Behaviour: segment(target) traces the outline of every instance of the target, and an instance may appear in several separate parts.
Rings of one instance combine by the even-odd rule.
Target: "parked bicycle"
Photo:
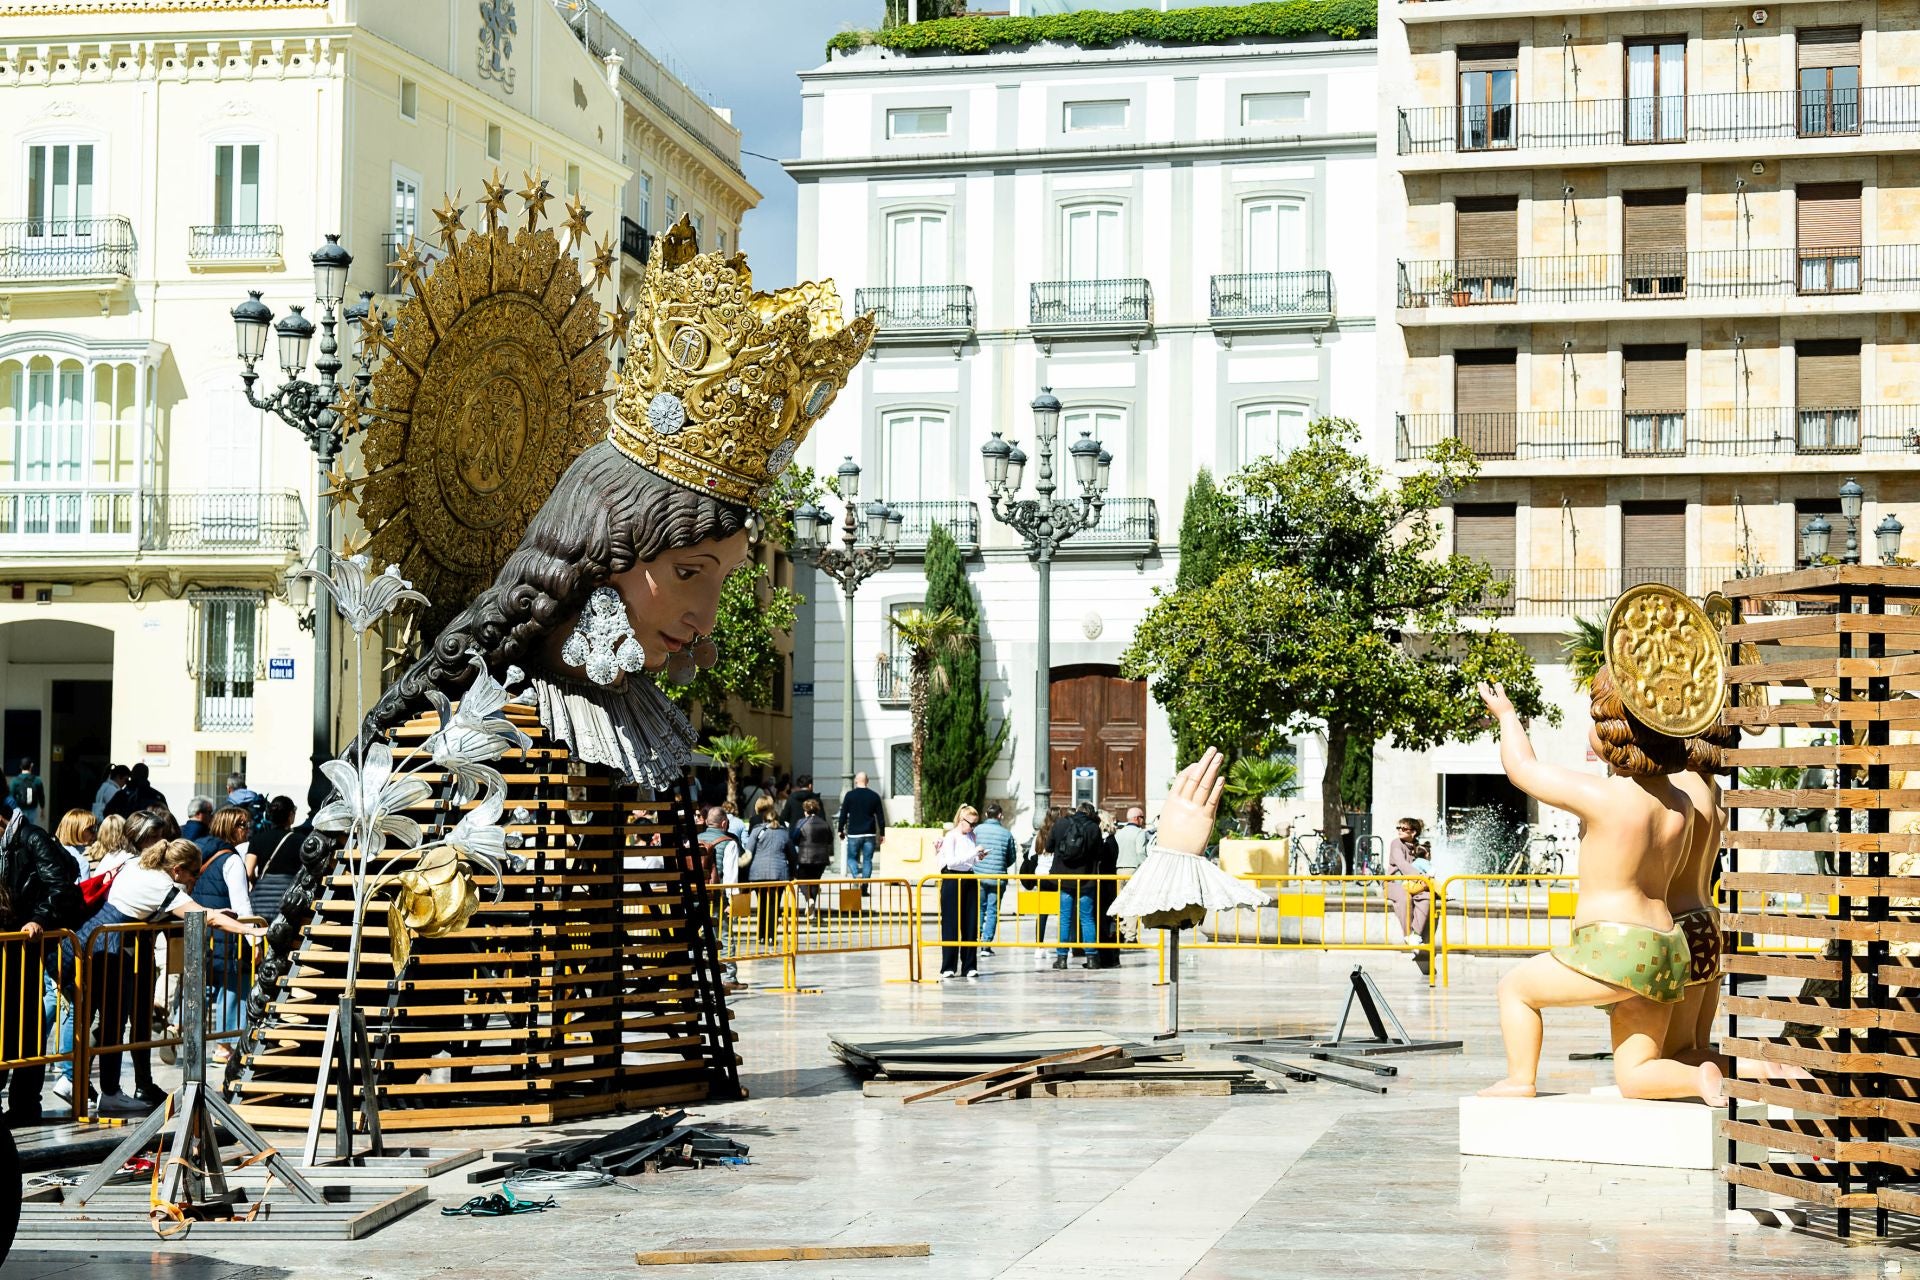
[[[1522,823],[1518,846],[1501,873],[1508,875],[1559,875],[1563,873],[1564,860],[1559,850],[1559,837],[1551,833],[1536,836],[1528,834],[1528,828]]]

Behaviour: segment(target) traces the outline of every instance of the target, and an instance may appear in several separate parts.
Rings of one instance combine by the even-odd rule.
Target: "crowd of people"
[[[165,960],[166,938],[125,926],[176,921],[202,911],[216,934],[205,969],[212,1032],[243,1030],[249,973],[245,940],[265,937],[265,926],[248,920],[272,917],[293,876],[305,828],[295,826],[296,806],[289,796],[267,799],[246,786],[243,775],[229,775],[224,805],[207,795],[190,799],[182,823],[150,781],[146,765],[111,766],[88,807],[67,809],[50,833],[36,821],[46,796],[32,761],[22,761],[0,802],[8,820],[0,844],[0,932],[24,935],[7,946],[7,964],[0,967],[0,1061],[71,1054],[78,1024],[87,1026],[98,1083],[74,1081],[71,1059],[52,1063],[51,1095],[60,1103],[86,1111],[82,1087],[100,1115],[140,1115],[165,1100],[152,1074],[153,1044],[176,1038],[155,1031],[179,1020],[177,969]],[[41,1122],[49,1067],[38,1063],[2,1072],[9,1129]],[[123,1058],[131,1060],[132,1088],[124,1089]],[[216,1042],[213,1057],[224,1061],[229,1047]]]

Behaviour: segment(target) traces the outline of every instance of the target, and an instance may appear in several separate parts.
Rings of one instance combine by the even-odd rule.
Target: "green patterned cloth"
[[[1685,931],[1677,925],[1664,932],[1643,926],[1596,921],[1576,928],[1569,943],[1551,950],[1553,957],[1577,972],[1665,1005],[1682,1001],[1689,972],[1690,952]]]

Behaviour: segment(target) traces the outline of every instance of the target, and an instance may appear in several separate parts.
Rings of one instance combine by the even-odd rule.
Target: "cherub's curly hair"
[[[726,537],[747,526],[748,510],[673,483],[634,462],[604,440],[586,448],[563,474],[493,583],[443,629],[424,656],[388,688],[362,725],[362,735],[374,735],[404,722],[426,704],[426,693],[434,688],[455,699],[475,675],[468,649],[478,650],[497,679],[510,665],[529,665],[555,630],[577,613],[593,590],[613,577],[668,550]]]
[[[1686,767],[1689,771],[1705,774],[1734,772],[1734,766],[1726,761],[1724,752],[1738,745],[1741,731],[1720,720],[1704,732],[1685,740],[1687,758]]]
[[[1594,677],[1591,686],[1590,710],[1602,760],[1617,772],[1628,776],[1647,777],[1671,774],[1689,766],[1688,741],[1656,732],[1629,713],[1614,688],[1610,673],[1604,666]]]

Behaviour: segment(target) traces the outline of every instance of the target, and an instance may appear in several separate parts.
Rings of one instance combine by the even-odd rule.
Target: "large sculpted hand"
[[[1156,843],[1164,849],[1195,854],[1205,853],[1224,785],[1220,775],[1223,758],[1216,749],[1208,748],[1205,753],[1176,776],[1158,821]]]
[[[1490,684],[1483,682],[1476,687],[1488,711],[1498,720],[1516,712],[1515,708],[1503,685],[1498,683]]]

